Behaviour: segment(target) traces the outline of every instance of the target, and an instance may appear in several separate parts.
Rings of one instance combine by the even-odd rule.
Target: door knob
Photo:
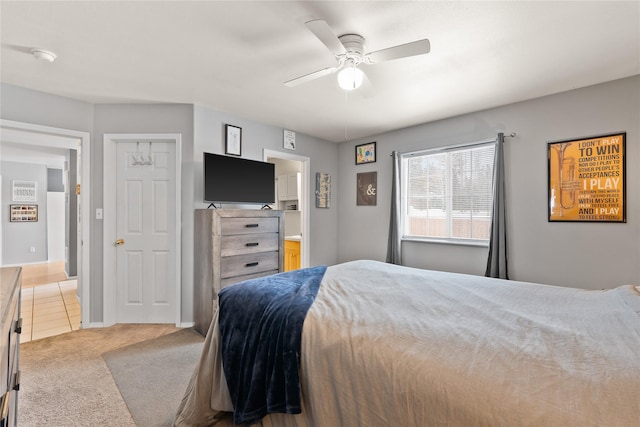
[[[125,243],[124,239],[117,239],[115,243],[115,245],[123,245]]]

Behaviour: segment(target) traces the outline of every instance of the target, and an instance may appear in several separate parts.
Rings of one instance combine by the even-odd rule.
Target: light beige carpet
[[[181,330],[172,325],[116,325],[108,328],[87,329],[21,344],[20,353],[21,386],[19,393],[18,425],[22,427],[51,426],[114,426],[123,427],[136,425],[102,355],[111,351],[176,332]],[[177,390],[179,400],[185,390]]]
[[[102,354],[135,422],[138,427],[172,427],[178,406],[179,406],[202,351],[204,338],[192,328],[189,328]]]

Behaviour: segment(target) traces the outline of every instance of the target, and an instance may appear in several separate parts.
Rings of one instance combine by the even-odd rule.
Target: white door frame
[[[90,133],[8,120],[0,119],[0,127],[2,134],[2,141],[68,149],[79,150],[80,159],[81,188],[80,199],[81,211],[78,213],[81,225],[80,234],[77,238],[78,258],[78,275],[81,299],[81,319],[83,328],[90,328],[91,310],[90,268],[91,262],[91,244],[90,240],[91,218],[91,202],[90,191],[91,187],[90,162]]]
[[[302,236],[301,243],[302,249],[301,268],[309,267],[310,261],[310,199],[309,195],[310,175],[310,158],[290,153],[264,149],[263,152],[263,160],[266,161],[270,157],[296,161],[301,162],[302,166],[301,171],[301,184],[302,188],[300,205],[303,207],[302,214]]]
[[[181,234],[181,134],[104,134],[104,176],[103,213],[104,223],[103,246],[103,320],[104,326],[112,326],[116,321],[116,247],[114,243],[117,238],[116,233],[116,207],[117,203],[116,190],[116,144],[120,142],[136,142],[142,140],[147,140],[175,143],[175,169],[176,201],[175,206],[176,212],[176,264],[175,269],[176,275],[175,279],[176,287],[176,303],[175,324],[179,327],[181,323]]]

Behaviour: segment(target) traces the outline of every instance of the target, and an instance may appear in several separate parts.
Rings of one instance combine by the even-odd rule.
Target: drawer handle
[[[246,243],[247,248],[248,247],[252,247],[259,246],[259,243],[257,242],[254,242],[250,243]]]
[[[14,376],[14,381],[13,390],[18,391],[19,391],[20,387],[20,378],[21,374],[20,371],[17,371]]]
[[[245,264],[246,267],[253,267],[259,265],[259,262],[253,262]]]
[[[15,329],[15,333],[20,334],[21,334],[22,329],[22,325],[23,319],[21,318],[16,321]]]
[[[255,223],[256,224],[246,224],[245,227],[250,228],[255,228],[259,227],[259,224]]]

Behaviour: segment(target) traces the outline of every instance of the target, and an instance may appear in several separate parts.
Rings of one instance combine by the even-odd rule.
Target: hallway
[[[80,329],[81,311],[77,296],[77,279],[68,280],[64,272],[64,262],[59,263],[49,263],[23,266],[22,277],[22,290],[21,305],[23,322],[22,326],[21,343],[48,337]]]

